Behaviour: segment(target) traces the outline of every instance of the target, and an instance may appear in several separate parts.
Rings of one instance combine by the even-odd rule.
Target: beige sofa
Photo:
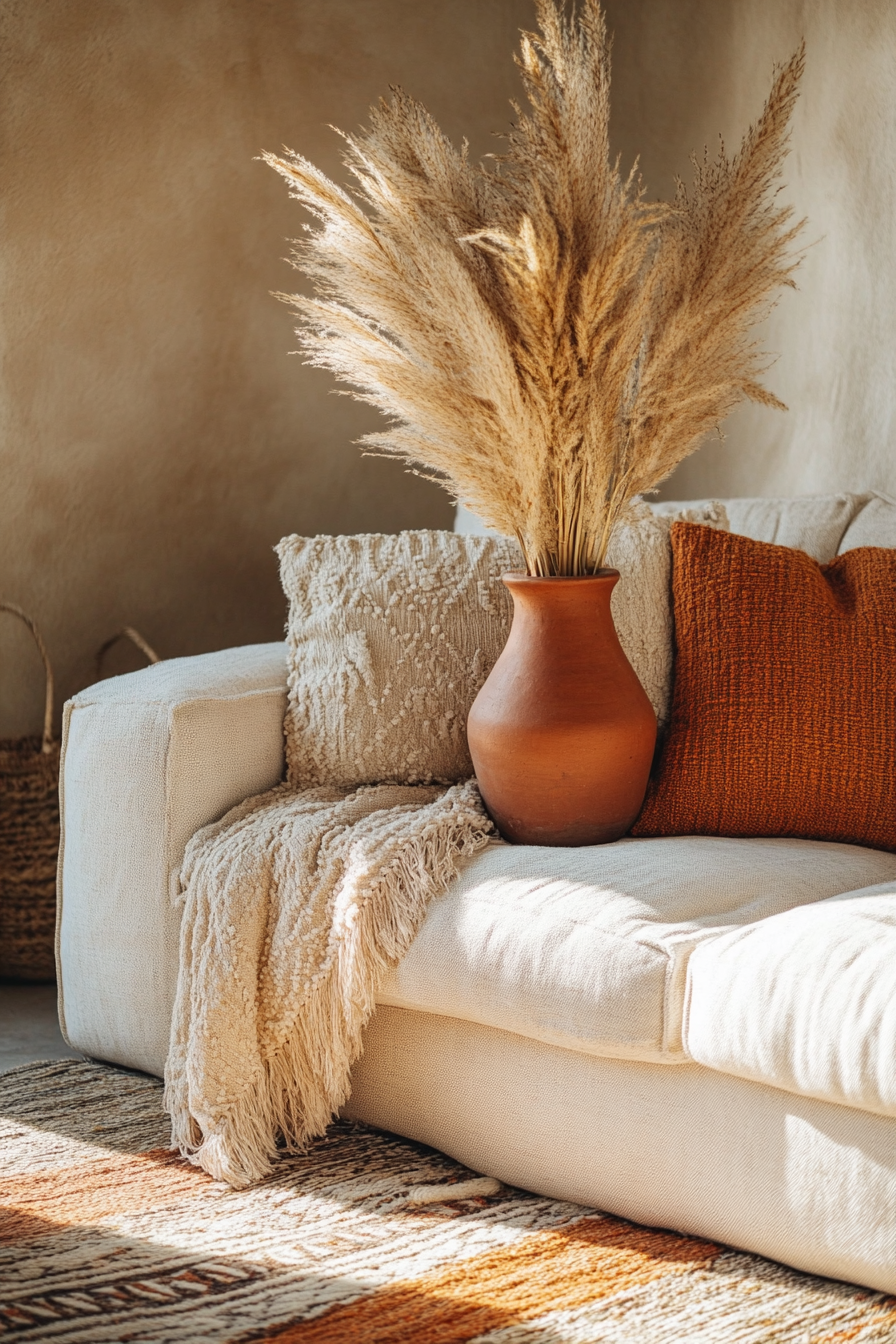
[[[426,1142],[509,1183],[743,1247],[811,1271],[896,1291],[896,855],[853,846],[802,841],[680,837],[570,850],[494,845],[472,861],[431,911],[409,954],[384,985],[355,1078],[347,1114]],[[179,911],[173,902],[185,843],[196,829],[281,777],[286,675],[284,646],[274,643],[172,661],[92,687],[66,705],[63,752],[59,943],[60,1011],[68,1042],[90,1056],[162,1074],[177,971]],[[822,561],[859,544],[896,545],[896,505],[879,495],[729,502],[732,530],[808,550]]]

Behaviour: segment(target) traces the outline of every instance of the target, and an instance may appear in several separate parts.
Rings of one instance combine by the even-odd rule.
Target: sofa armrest
[[[57,940],[60,1021],[68,1043],[86,1054],[157,1074],[163,1073],[177,976],[180,910],[175,901],[184,849],[191,835],[243,799],[274,786],[283,774],[283,721],[286,703],[286,650],[279,642],[169,661],[89,687],[64,707],[61,779],[62,836],[59,864]]]

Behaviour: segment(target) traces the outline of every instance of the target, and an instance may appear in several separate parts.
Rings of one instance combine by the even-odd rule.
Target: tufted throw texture
[[[283,586],[288,599],[289,701],[285,724],[288,780],[295,789],[323,785],[350,788],[369,783],[453,783],[473,775],[466,739],[466,719],[472,702],[506,642],[512,618],[512,601],[500,574],[523,567],[517,543],[506,538],[414,530],[396,535],[287,537],[278,546]],[[620,640],[662,723],[667,717],[671,680],[670,517],[656,517],[646,505],[637,503],[628,522],[616,529],[606,561],[622,575],[613,596],[613,614]],[[685,516],[727,528],[724,506],[712,502]]]
[[[429,902],[444,892],[462,861],[487,845],[494,832],[472,781],[446,789],[387,785],[350,791],[323,787],[298,793],[285,784],[241,804],[194,836],[184,857],[179,975],[166,1071],[165,1104],[172,1117],[172,1141],[194,1164],[236,1187],[267,1176],[282,1144],[298,1149],[323,1130],[350,1093],[350,1069],[362,1050],[362,1031],[374,1009],[375,992],[384,975],[407,952],[423,920]]]
[[[892,784],[896,757],[896,550],[862,546],[822,566],[804,552],[680,522],[671,528],[677,657],[671,724],[658,771],[632,834],[639,836],[690,834],[798,837],[847,842],[896,851],[896,808]]]

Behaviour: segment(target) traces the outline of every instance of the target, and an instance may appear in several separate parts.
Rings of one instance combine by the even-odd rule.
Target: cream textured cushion
[[[845,531],[871,496],[845,493],[824,496],[801,496],[778,499],[741,499],[729,501],[728,508],[731,531],[758,540],[805,551],[822,564],[834,559]]]
[[[785,498],[745,498],[728,500],[725,505],[731,531],[758,540],[803,550],[823,564],[838,555],[861,546],[896,547],[896,501],[879,492],[867,492]],[[662,501],[651,506],[658,515],[671,517],[687,506],[675,501]],[[692,511],[707,506],[696,503],[689,506]]]
[[[289,602],[289,705],[285,723],[288,779],[298,789],[321,784],[347,787],[386,781],[405,783],[455,782],[473,774],[466,739],[466,715],[504,644],[510,627],[511,601],[499,574],[520,567],[519,547],[510,540],[459,536],[448,532],[419,531],[396,534],[283,539],[279,546],[283,587]]]
[[[466,741],[466,719],[472,702],[506,642],[512,618],[512,601],[500,574],[523,567],[517,543],[501,537],[427,531],[396,534],[283,539],[279,547],[283,586],[289,602],[289,707],[286,719],[287,758],[290,783],[299,788],[322,784],[349,787],[388,780],[405,783],[455,782],[473,774]],[[667,718],[672,666],[669,518],[658,518],[645,505],[614,536],[606,562],[620,571],[612,607],[619,638],[662,723]],[[724,506],[710,503],[684,515],[692,520],[726,528]]]
[[[726,934],[696,951],[691,962],[685,1032],[688,1054],[702,1064],[789,1091],[896,1117],[896,872],[889,881],[784,913]]]
[[[874,546],[890,548],[896,547],[896,502],[885,495],[875,493],[855,516],[848,526],[838,548],[838,554],[863,546]]]
[[[795,840],[740,840],[709,837],[677,837],[630,841],[572,850],[496,844],[469,862],[444,896],[433,903],[410,951],[385,982],[376,1000],[380,1003],[466,1019],[588,1053],[666,1063],[683,1061],[681,1022],[688,960],[695,947],[729,929],[852,889],[896,877],[896,856],[856,846]]]
[[[730,531],[757,540],[803,550],[821,563],[826,563],[836,556],[847,531],[873,497],[870,493],[860,494],[843,493],[834,495],[800,496],[789,498],[748,498],[732,499],[725,502]],[[672,517],[688,506],[676,501],[661,501],[651,506],[659,515]],[[691,504],[690,509],[700,508],[700,504]]]

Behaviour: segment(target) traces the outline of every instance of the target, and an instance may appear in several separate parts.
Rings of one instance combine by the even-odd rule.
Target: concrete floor
[[[41,1060],[80,1056],[65,1043],[58,1024],[56,990],[54,985],[16,983],[0,981],[0,1073],[23,1064]]]

